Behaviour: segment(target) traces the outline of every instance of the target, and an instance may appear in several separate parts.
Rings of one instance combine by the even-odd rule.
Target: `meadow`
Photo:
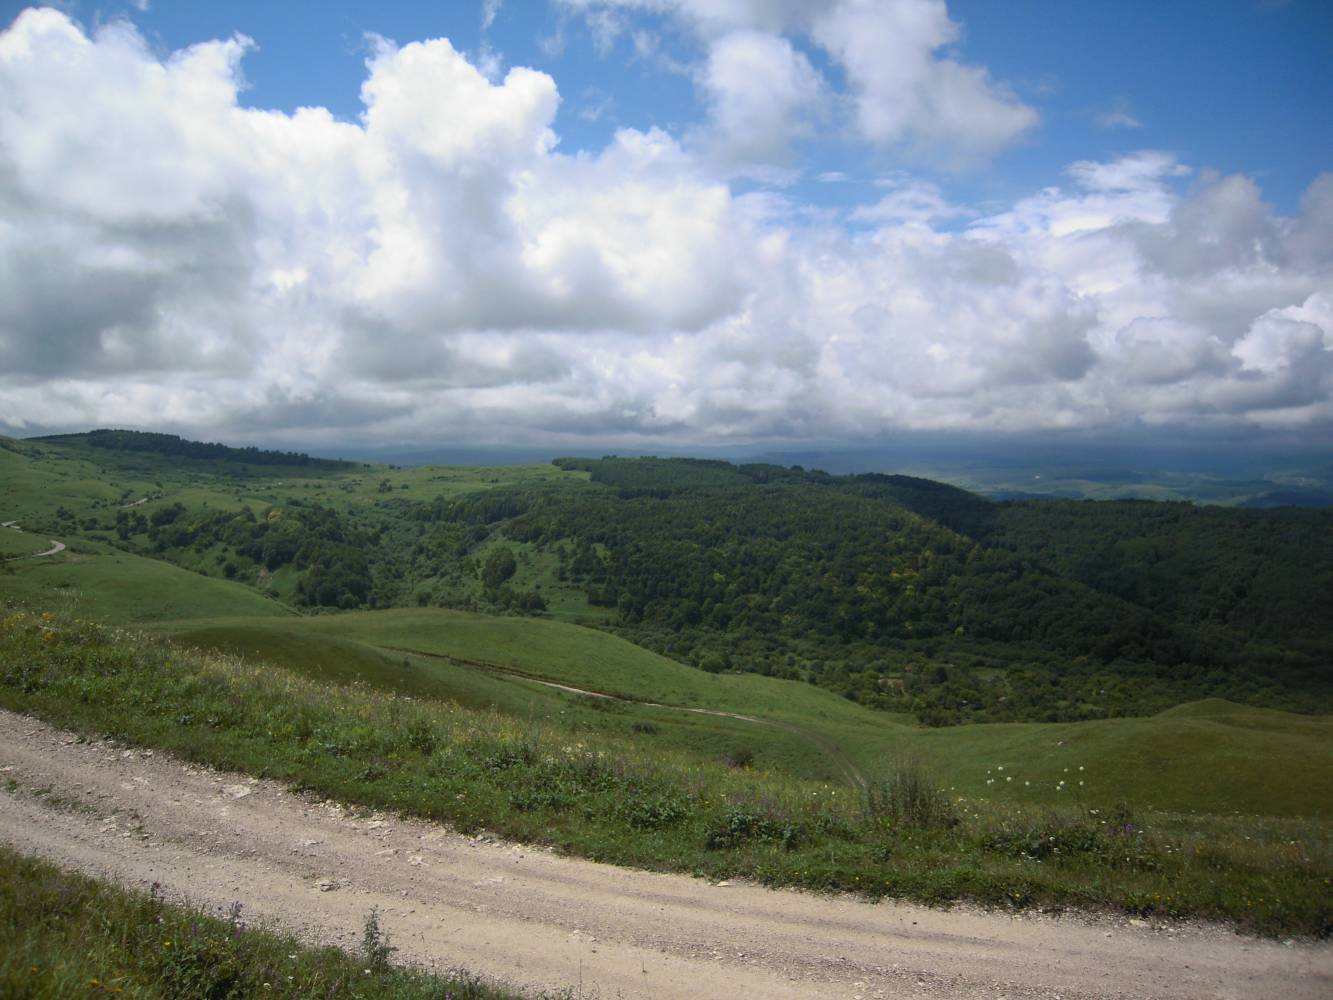
[[[364,684],[404,694],[494,705],[513,717],[550,719],[605,733],[623,733],[647,722],[659,729],[654,743],[663,749],[720,760],[733,750],[745,750],[762,766],[799,776],[848,783],[843,758],[862,776],[872,775],[889,760],[908,756],[928,761],[932,771],[956,793],[1022,805],[1052,806],[1079,794],[1175,812],[1333,818],[1333,720],[1210,700],[1181,705],[1156,716],[1053,724],[1024,723],[934,728],[856,704],[817,687],[749,674],[711,674],[690,668],[601,631],[539,619],[498,617],[440,609],[400,609],[299,618],[162,623],[159,628],[182,643],[238,653],[291,667],[312,678]],[[534,679],[623,698],[612,705],[531,684]],[[773,723],[767,726],[672,709],[733,713]]]
[[[995,906],[1107,908],[1142,915],[1209,917],[1262,933],[1326,936],[1333,928],[1327,889],[1333,868],[1327,821],[1307,816],[1237,817],[1142,808],[1104,795],[1071,758],[1069,777],[1055,779],[1054,805],[1027,803],[1011,792],[1023,771],[993,763],[976,796],[948,786],[910,757],[882,763],[864,791],[733,761],[713,761],[659,749],[649,726],[592,735],[555,718],[521,718],[452,701],[319,681],[262,661],[185,649],[166,640],[57,617],[11,610],[0,625],[0,704],[63,725],[177,753],[188,759],[285,780],[316,795],[444,821],[463,831],[484,829],[591,858],[645,868],[942,903],[964,898]]]
[[[27,556],[39,551],[47,550],[51,546],[48,540],[40,536],[10,528],[0,528],[0,559]]]

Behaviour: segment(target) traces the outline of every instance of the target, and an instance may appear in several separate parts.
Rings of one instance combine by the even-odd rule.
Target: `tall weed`
[[[881,776],[868,784],[863,793],[864,812],[872,824],[892,829],[905,828],[918,830],[955,827],[960,820],[953,803],[940,784],[919,759],[903,758],[890,763]]]

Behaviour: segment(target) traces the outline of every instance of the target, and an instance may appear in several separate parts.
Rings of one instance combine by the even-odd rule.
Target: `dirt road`
[[[534,991],[570,987],[588,997],[941,998],[1322,998],[1333,995],[1333,947],[1260,942],[1212,928],[1149,926],[1146,922],[1001,915],[962,910],[942,911],[699,881],[688,877],[642,873],[555,856],[543,850],[461,836],[429,823],[361,813],[294,795],[277,784],[187,766],[162,755],[77,739],[29,718],[0,711],[0,776],[14,785],[0,796],[0,840],[76,869],[142,888],[159,881],[169,892],[222,908],[239,899],[250,918],[267,917],[313,939],[354,947],[369,909],[377,907],[401,959],[448,967],[457,966]]]

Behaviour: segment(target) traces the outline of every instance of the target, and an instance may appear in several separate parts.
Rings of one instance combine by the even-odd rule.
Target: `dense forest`
[[[870,705],[910,711],[939,724],[971,720],[1091,718],[1153,710],[1202,694],[1295,707],[1314,690],[1329,698],[1333,580],[1333,515],[1311,510],[1240,511],[1175,504],[1044,501],[997,504],[945,485],[903,476],[833,476],[803,469],[697,460],[557,459],[561,468],[587,472],[602,491],[501,490],[417,507],[414,516],[452,534],[459,555],[493,533],[557,556],[560,580],[582,589],[590,604],[615,611],[607,626],[641,644],[709,670],[742,669],[808,680]]]
[[[1205,695],[1290,708],[1333,708],[1333,510],[1247,510],[1137,501],[991,501],[931,480],[879,474],[840,476],[799,468],[700,459],[556,459],[562,478],[409,501],[383,489],[373,504],[346,510],[293,500],[262,509],[221,512],[170,506],[116,515],[119,539],[184,564],[206,552],[228,577],[264,587],[280,571],[296,582],[289,598],[311,610],[437,604],[519,614],[544,614],[553,600],[578,603],[588,614],[574,616],[701,669],[754,671],[818,684],[866,705],[911,713],[928,722],[1067,720],[1147,713]]]
[[[169,434],[128,430],[95,429],[84,434],[70,435],[53,435],[29,440],[56,443],[76,441],[110,451],[145,452],[168,457],[219,461],[261,466],[284,466],[328,470],[354,467],[354,463],[333,459],[314,458],[304,453],[259,449],[253,446],[236,448],[217,443],[208,443],[193,441]]]
[[[368,555],[373,536],[346,523],[346,519],[333,509],[295,501],[283,506],[271,508],[260,518],[248,507],[239,511],[189,512],[181,503],[159,508],[149,517],[123,510],[117,513],[117,533],[123,541],[143,532],[155,553],[162,554],[222,546],[233,555],[222,564],[223,576],[236,579],[243,566],[260,568],[260,577],[289,566],[301,573],[296,593],[297,604],[310,607],[349,609],[374,605],[371,561]]]

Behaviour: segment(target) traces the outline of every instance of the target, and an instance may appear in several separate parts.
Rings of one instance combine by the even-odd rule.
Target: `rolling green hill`
[[[553,465],[489,469],[399,468],[319,462],[302,455],[198,445],[168,436],[98,433],[7,444],[0,454],[6,473],[0,508],[92,555],[117,548],[300,609],[447,607],[597,625],[691,668],[799,679],[871,708],[911,715],[928,723],[1070,721],[1149,715],[1204,696],[1292,710],[1325,711],[1333,706],[1333,634],[1333,511],[1197,509],[1184,504],[1035,502],[995,504],[949,486],[905,476],[836,476],[798,468],[684,459],[558,459]],[[109,581],[93,588],[94,608],[115,590]],[[28,588],[49,573],[25,567]]]
[[[38,607],[60,607],[102,621],[140,624],[160,620],[220,614],[286,618],[294,614],[290,609],[240,584],[201,576],[163,561],[145,558],[92,543],[82,543],[56,556],[14,561],[0,580],[0,595]]]
[[[918,756],[958,793],[1026,805],[1056,805],[1066,799],[1113,801],[1177,812],[1333,817],[1333,717],[1305,716],[1212,700],[1190,703],[1151,717],[1061,724],[1022,724],[921,728],[908,719],[868,709],[811,686],[745,674],[714,675],[682,666],[606,633],[561,623],[439,610],[414,609],[260,621],[242,619],[165,623],[159,626],[178,641],[268,660],[323,680],[364,684],[412,695],[498,709],[514,717],[544,718],[619,735],[646,721],[659,728],[654,745],[679,753],[721,758],[737,747],[752,750],[757,764],[800,776],[855,783],[839,762],[850,761],[856,775],[874,776],[891,760]],[[613,695],[631,704],[608,706],[530,683],[535,680]],[[672,707],[744,715],[775,726],[679,712]]]
[[[624,733],[643,720],[669,730],[656,744],[678,752],[722,756],[736,746],[753,749],[759,763],[801,776],[848,781],[839,760],[849,760],[858,775],[874,775],[890,760],[913,755],[929,761],[937,774],[959,792],[1031,805],[1092,796],[1171,811],[1286,816],[1329,816],[1333,809],[1333,720],[1209,700],[1182,705],[1153,717],[1083,723],[984,725],[930,729],[856,705],[815,687],[750,675],[713,675],[685,667],[605,633],[559,623],[415,609],[297,619],[189,621],[160,625],[177,640],[272,661],[320,679],[352,683],[502,710],[512,716],[567,717],[563,722]],[[533,679],[639,702],[611,707],[531,684]],[[685,719],[668,708],[697,708],[748,716],[778,725],[755,725],[703,715]]]

